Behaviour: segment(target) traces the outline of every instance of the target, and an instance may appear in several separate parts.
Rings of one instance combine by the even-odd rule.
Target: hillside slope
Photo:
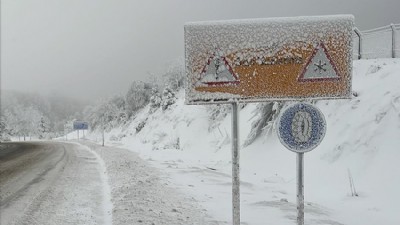
[[[400,200],[400,177],[397,173],[399,169],[400,153],[400,59],[395,59],[355,60],[353,75],[353,89],[355,97],[345,100],[318,101],[316,105],[325,115],[327,122],[327,133],[320,146],[305,155],[305,180],[306,224],[344,224],[355,225],[400,224],[399,206]],[[184,91],[177,93],[177,102],[165,111],[160,109],[149,114],[149,107],[144,108],[127,127],[115,129],[106,134],[107,140],[106,144],[122,146],[138,153],[154,165],[165,171],[165,176],[175,188],[180,189],[200,202],[210,215],[214,217],[217,224],[230,224],[231,217],[230,194],[231,185],[230,144],[230,106],[184,106]],[[266,132],[253,143],[241,149],[241,167],[242,221],[248,224],[264,224],[268,221],[274,221],[270,224],[295,224],[296,211],[295,154],[285,149],[280,143],[274,130]],[[242,144],[250,132],[252,122],[258,119],[257,104],[247,104],[240,111],[240,136]],[[352,176],[358,196],[351,196],[349,174]],[[100,140],[100,135],[94,132],[87,136],[93,140]]]

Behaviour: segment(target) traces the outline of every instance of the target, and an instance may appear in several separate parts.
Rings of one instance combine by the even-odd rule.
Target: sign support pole
[[[102,134],[102,146],[104,146],[104,131],[105,133],[104,129],[105,130],[103,125]]]
[[[297,225],[304,225],[304,153],[297,153],[297,214],[298,212],[297,219]]]
[[[65,139],[67,142],[67,133],[65,124],[64,123],[64,129]]]
[[[322,113],[319,109],[308,103],[296,103],[286,108],[281,114],[278,124],[278,136],[281,142],[287,149],[296,153],[296,181],[297,203],[297,225],[304,225],[305,221],[304,214],[305,214],[304,193],[304,153],[311,151],[320,144],[326,133],[326,122]]]
[[[233,225],[240,225],[240,178],[239,174],[240,168],[239,161],[240,157],[239,150],[239,140],[238,135],[239,137],[238,116],[238,102],[234,102],[232,105],[232,201]]]
[[[79,141],[79,130],[77,130],[77,135]]]

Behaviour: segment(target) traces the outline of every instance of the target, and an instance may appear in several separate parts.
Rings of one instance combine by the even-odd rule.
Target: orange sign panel
[[[186,99],[187,104],[223,103],[233,101],[253,102],[258,101],[312,99],[328,99],[349,98],[351,94],[352,53],[352,37],[354,18],[350,15],[340,15],[336,16],[279,18],[243,20],[204,22],[189,23],[185,25],[185,47],[187,80]]]

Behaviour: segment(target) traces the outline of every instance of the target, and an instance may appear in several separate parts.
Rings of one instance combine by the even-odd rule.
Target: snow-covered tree
[[[1,118],[4,123],[4,124],[6,127],[5,128],[10,136],[12,136],[16,135],[17,131],[17,123],[18,119],[15,116],[11,111],[7,109],[2,113],[2,117]]]
[[[43,116],[48,119],[49,131],[48,130],[49,135],[54,132],[63,132],[63,125],[66,120],[73,115],[80,112],[85,104],[81,101],[68,98],[55,94],[48,96],[43,96],[33,93],[26,93],[14,91],[2,91],[0,96],[1,98],[1,115],[5,115],[8,110],[8,114],[12,114],[12,116],[4,116],[7,126],[11,127],[14,135],[18,135],[23,136],[22,132],[27,133],[26,128],[28,126],[37,126],[37,115],[39,115],[39,121],[42,115]],[[27,118],[25,122],[20,119],[24,111],[33,112],[33,114],[23,116]],[[28,129],[31,136],[32,135],[38,135],[38,126],[33,129]],[[13,117],[17,118],[15,122],[7,121]],[[34,117],[35,121],[33,121],[30,117]]]
[[[124,97],[120,96],[115,96],[109,99],[105,99],[98,101],[95,105],[86,107],[84,111],[85,120],[89,121],[91,128],[96,129],[104,129],[108,130],[115,127],[126,124],[128,120],[127,110],[125,109],[126,105]]]
[[[22,105],[16,105],[10,110],[5,110],[4,115],[5,123],[13,129],[10,129],[10,134],[18,136],[23,138],[25,141],[27,137],[37,136],[41,117],[43,117],[43,115],[39,110],[32,106],[26,107]]]
[[[163,90],[161,106],[163,111],[164,111],[169,108],[168,107],[172,105],[176,102],[176,98],[174,92],[170,89],[172,88],[167,87]]]
[[[231,111],[231,105],[227,104],[217,104],[215,105],[209,105],[206,107],[209,117],[209,126],[208,130],[210,131],[219,126],[220,124],[223,120]]]
[[[180,59],[171,64],[171,65],[163,76],[164,84],[171,88],[171,89],[175,91],[179,89],[184,87],[185,75],[184,59]]]
[[[124,124],[126,123],[128,119],[128,115],[125,106],[126,108],[126,103],[124,97],[118,95],[113,97],[109,100],[109,104],[114,108],[113,110],[115,115],[114,116],[114,123],[112,123],[113,128],[114,127],[118,125]]]
[[[26,137],[29,136],[31,125],[30,127],[29,114],[27,108],[24,107],[20,105],[17,105],[13,110],[15,111],[13,111],[11,120],[12,120],[14,124],[13,125],[15,128],[15,134],[19,137],[23,137],[23,140],[26,140]]]
[[[250,132],[247,137],[243,145],[247,146],[254,142],[260,135],[264,133],[268,134],[270,131],[274,129],[274,123],[277,118],[282,107],[282,104],[278,102],[268,102],[264,103],[259,103],[253,113],[256,118],[252,123]]]
[[[45,117],[43,115],[40,119],[39,123],[38,132],[39,139],[43,139],[47,137],[50,130],[50,121]]]
[[[43,116],[43,114],[35,108],[30,106],[31,107],[26,107],[21,109],[21,111],[16,112],[17,114],[17,118],[19,118],[21,123],[20,124],[21,126],[22,136],[24,136],[24,141],[26,137],[38,136],[39,135],[39,131],[40,121]]]
[[[149,108],[150,113],[152,113],[156,111],[161,105],[162,100],[159,92],[157,88],[153,88],[152,90],[152,94],[150,98],[150,110]]]
[[[130,117],[137,111],[142,108],[149,103],[151,95],[152,85],[150,84],[139,81],[134,81],[128,91],[125,98],[126,102],[126,109],[129,117]]]
[[[8,128],[8,127],[3,116],[2,118],[1,116],[0,121],[0,142],[5,141],[11,140],[10,139],[10,135],[11,137],[10,130]]]

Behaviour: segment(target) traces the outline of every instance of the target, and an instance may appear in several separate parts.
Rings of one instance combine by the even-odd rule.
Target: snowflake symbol
[[[316,63],[313,64],[317,67],[313,70],[316,71],[318,70],[321,75],[322,71],[326,72],[328,70],[323,67],[327,64],[324,62],[323,64],[321,60],[320,59],[318,64]]]

